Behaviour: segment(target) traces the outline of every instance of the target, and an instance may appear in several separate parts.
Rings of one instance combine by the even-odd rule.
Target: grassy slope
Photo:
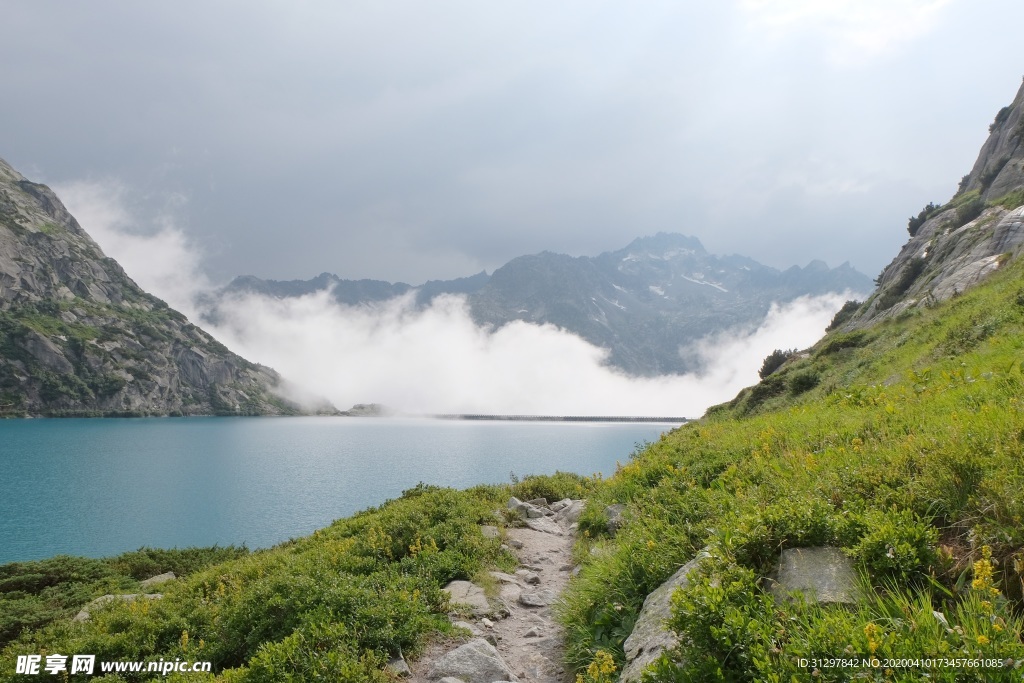
[[[163,601],[108,605],[84,625],[45,615],[0,653],[0,680],[12,680],[16,654],[93,653],[108,661],[150,658],[212,660],[220,681],[387,680],[383,665],[387,656],[416,651],[428,636],[448,629],[440,586],[453,578],[470,578],[488,566],[507,566],[511,558],[477,530],[512,493],[522,498],[590,495],[591,501],[581,521],[583,571],[571,588],[564,611],[571,661],[588,678],[608,677],[607,653],[622,666],[622,646],[645,595],[705,545],[713,549],[703,577],[677,599],[676,628],[688,636],[660,674],[663,680],[811,680],[796,657],[872,653],[879,657],[938,655],[1024,660],[1020,622],[1013,614],[1021,599],[1024,418],[1021,414],[1024,331],[1024,263],[1017,263],[950,303],[917,312],[861,333],[828,336],[806,358],[791,362],[765,382],[640,452],[613,477],[602,482],[568,475],[529,479],[513,487],[478,487],[464,492],[420,487],[387,504],[343,520],[309,537],[210,566],[166,587]],[[858,558],[874,597],[851,609],[823,609],[796,603],[777,603],[758,586],[782,548],[823,543],[842,545]],[[820,680],[846,680],[861,672],[880,680],[919,680],[921,671],[820,671]],[[626,502],[628,522],[613,539],[607,536],[602,509],[611,502]],[[1000,672],[933,670],[937,680],[999,680]],[[81,601],[111,590],[102,583],[59,587]],[[40,592],[17,580],[21,570],[6,573],[28,606]],[[211,676],[172,674],[167,680],[211,680]]]
[[[563,616],[570,636],[570,659],[583,668],[603,649],[622,664],[622,644],[646,594],[706,545],[714,556],[692,588],[677,595],[674,626],[685,635],[681,648],[665,661],[658,680],[810,680],[808,671],[795,665],[798,657],[843,655],[997,657],[1019,667],[1024,659],[1019,618],[1024,564],[1024,416],[1021,411],[1024,398],[1024,263],[1017,262],[966,294],[938,307],[919,310],[862,332],[829,335],[805,358],[799,359],[697,422],[677,430],[635,457],[600,488],[581,521],[590,547],[580,579],[573,584]],[[827,609],[776,601],[759,587],[783,548],[824,544],[846,547],[862,568],[870,597],[852,609]],[[921,680],[922,670],[866,671],[820,670],[814,680],[848,680],[858,673],[884,680]],[[1021,672],[934,670],[936,680],[1020,680]],[[631,521],[614,539],[608,539],[601,510],[609,503],[626,503]],[[945,616],[949,630],[932,612]]]
[[[445,595],[439,589],[452,579],[471,579],[487,568],[514,569],[515,561],[497,539],[484,538],[478,524],[497,524],[508,497],[583,497],[593,489],[594,480],[567,474],[525,479],[514,486],[481,486],[465,491],[420,486],[381,506],[339,521],[311,535],[271,549],[229,558],[187,551],[170,557],[157,551],[135,553],[105,561],[63,557],[43,562],[0,566],[0,609],[11,610],[4,620],[8,636],[23,631],[0,652],[0,681],[28,680],[14,673],[18,654],[95,654],[98,661],[174,660],[211,661],[216,674],[135,675],[73,676],[69,680],[112,681],[137,680],[267,682],[321,680],[351,683],[391,681],[383,668],[390,656],[415,653],[427,637],[451,631]],[[161,585],[162,600],[112,603],[94,611],[90,622],[76,624],[68,619],[86,602],[105,593],[138,593],[137,577],[176,567],[191,573],[184,579]]]

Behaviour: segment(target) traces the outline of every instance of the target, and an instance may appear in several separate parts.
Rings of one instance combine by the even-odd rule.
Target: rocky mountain
[[[237,356],[162,301],[139,288],[113,259],[107,258],[48,187],[27,180],[0,159],[0,416],[43,415],[109,415],[292,414],[301,409],[276,392],[282,379],[273,371]]]
[[[739,255],[719,257],[708,253],[696,237],[663,233],[635,240],[626,248],[594,257],[575,257],[548,252],[515,258],[488,277],[485,273],[458,280],[429,282],[420,287],[369,280],[351,281],[327,273],[308,281],[279,282],[249,277],[235,279],[220,295],[247,291],[280,297],[296,296],[331,287],[336,300],[347,305],[368,305],[413,291],[421,307],[443,292],[466,294],[473,319],[479,324],[499,327],[515,320],[556,325],[610,351],[609,363],[636,376],[680,373],[696,369],[696,360],[680,355],[680,348],[709,334],[761,322],[773,302],[787,302],[803,295],[847,291],[866,293],[872,289],[871,280],[847,264],[831,269],[821,261],[780,271]],[[215,300],[209,309],[215,317]]]
[[[989,134],[970,173],[964,177],[955,196],[943,205],[930,204],[909,221],[910,239],[879,277],[877,290],[859,309],[846,311],[847,318],[840,327],[847,330],[866,326],[876,320],[911,314],[914,309],[948,299],[962,292],[1021,253],[1024,248],[1024,121],[1024,87],[1023,83],[1013,102],[1000,110],[989,129]]]

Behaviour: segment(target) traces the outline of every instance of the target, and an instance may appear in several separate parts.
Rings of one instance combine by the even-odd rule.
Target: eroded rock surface
[[[855,603],[859,593],[856,572],[852,561],[841,549],[833,547],[788,548],[781,553],[776,580],[772,587],[772,591],[777,597],[789,598],[793,592],[800,592],[808,599],[821,603],[839,603],[850,604]]]
[[[671,598],[676,589],[688,585],[690,575],[709,554],[703,550],[692,560],[685,564],[660,586],[647,596],[632,632],[624,644],[627,663],[622,672],[620,682],[629,683],[641,680],[643,670],[661,656],[662,652],[675,646],[678,641],[678,636],[666,627],[666,623],[671,615]]]

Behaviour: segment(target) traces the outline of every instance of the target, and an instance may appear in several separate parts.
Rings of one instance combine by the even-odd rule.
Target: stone
[[[83,622],[91,620],[91,612],[97,608],[114,601],[119,601],[131,602],[140,599],[162,599],[163,595],[158,593],[153,594],[108,594],[97,598],[88,603],[72,620],[76,622]]]
[[[176,575],[172,572],[167,572],[162,574],[154,576],[140,582],[140,586],[144,588],[148,588],[152,586],[161,584],[175,579]]]
[[[489,575],[502,584],[519,584],[519,577],[498,571],[490,571]]]
[[[493,629],[494,628],[494,624],[490,619],[486,618],[482,618],[480,622],[484,627]]]
[[[528,607],[545,607],[556,601],[557,597],[551,590],[546,589],[542,589],[537,591],[523,592],[518,599],[519,604]]]
[[[408,678],[412,676],[412,673],[403,657],[399,655],[400,656],[390,659],[385,669],[395,676],[402,678]]]
[[[498,538],[500,535],[500,531],[496,526],[488,525],[481,525],[480,528],[482,535],[486,538]]]
[[[530,585],[535,585],[539,584],[541,580],[539,574],[532,572],[528,572],[524,578],[525,582]]]
[[[614,504],[606,507],[604,513],[606,520],[606,525],[609,532],[613,534],[624,524],[625,520],[623,516],[626,506],[623,504]]]
[[[573,500],[554,515],[555,520],[569,524],[577,522],[586,504],[586,500]]]
[[[464,605],[470,607],[474,615],[487,614],[491,609],[490,605],[482,588],[468,581],[460,581],[451,582],[441,590],[448,592],[450,603],[457,605]]]
[[[572,503],[572,499],[566,498],[559,501],[554,502],[549,506],[552,511],[556,513],[563,509],[567,506]]]
[[[440,679],[437,683],[466,683],[460,679],[453,677],[447,676]]]
[[[534,530],[558,536],[564,535],[564,531],[559,524],[551,519],[542,516],[541,518],[527,519],[526,526]]]
[[[841,549],[832,547],[815,547],[811,548],[795,548],[783,550],[780,559],[775,584],[770,588],[777,597],[788,597],[793,592],[798,591],[814,602],[850,604],[855,603],[859,594],[857,575],[852,561]]]
[[[516,676],[494,647],[483,638],[476,638],[444,655],[432,663],[427,673],[427,678],[434,680],[450,677],[456,678],[466,683],[492,683],[499,680],[517,681]]]
[[[513,496],[509,500],[507,504],[508,509],[514,511],[521,519],[534,519],[546,517],[545,511],[528,502],[524,502]]]
[[[690,575],[709,554],[702,550],[695,558],[681,567],[667,580],[647,596],[631,633],[624,644],[627,663],[624,667],[620,679],[620,683],[632,683],[640,681],[644,670],[661,656],[662,652],[675,646],[678,641],[677,635],[666,627],[666,622],[671,615],[671,597],[678,588],[688,585]]]
[[[548,507],[548,502],[546,498],[538,498],[536,499],[532,499],[526,502],[529,504],[539,507]]]
[[[528,630],[524,635],[525,638],[536,638],[541,636],[541,631],[535,627]]]
[[[452,622],[452,625],[457,628],[463,629],[469,631],[471,635],[476,636],[481,636],[482,632],[473,624],[469,622],[462,620]]]
[[[522,549],[524,546],[523,542],[516,539],[509,539],[508,545],[515,549]]]

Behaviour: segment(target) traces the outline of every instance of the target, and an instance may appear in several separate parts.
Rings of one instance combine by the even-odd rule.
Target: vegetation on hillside
[[[1021,614],[1024,566],[1024,373],[1024,265],[1018,261],[976,288],[944,304],[911,311],[867,330],[829,334],[805,357],[795,358],[729,403],[711,409],[703,421],[682,428],[637,454],[597,490],[581,519],[583,571],[570,588],[563,613],[572,664],[581,669],[609,655],[622,666],[622,647],[646,595],[705,546],[711,552],[691,586],[675,595],[673,627],[684,636],[678,649],[662,659],[656,681],[924,680],[966,681],[1019,680],[1024,662]],[[820,545],[840,546],[855,559],[863,575],[864,600],[849,609],[778,600],[763,587],[783,548]],[[808,669],[798,660],[846,655],[904,658],[940,657],[998,661],[996,668]],[[628,524],[610,538],[601,511],[610,503],[626,503]]]
[[[451,632],[447,596],[439,589],[453,579],[474,579],[490,568],[514,569],[516,559],[501,547],[502,539],[483,536],[479,524],[501,524],[507,497],[586,497],[597,481],[568,473],[544,477],[525,477],[515,485],[478,487],[463,491],[420,485],[394,500],[337,522],[311,535],[268,550],[248,553],[231,549],[216,551],[141,551],[106,560],[60,557],[45,561],[0,566],[0,613],[5,614],[7,644],[0,655],[0,681],[26,680],[15,673],[17,656],[29,654],[95,654],[97,661],[212,661],[214,674],[203,673],[74,675],[67,679],[111,682],[140,680],[253,682],[308,681],[381,682],[393,680],[384,667],[390,657],[415,654],[428,637]],[[138,578],[170,567],[189,576],[159,586],[162,600],[114,601],[92,610],[89,622],[72,622],[69,617],[91,600],[106,593],[139,593]],[[6,610],[17,604],[18,614]]]
[[[683,637],[651,675],[659,681],[923,680],[958,681],[1019,680],[1024,664],[1022,609],[1024,601],[1024,261],[1009,262],[985,283],[940,305],[915,308],[867,329],[832,332],[806,353],[790,355],[732,401],[709,410],[705,418],[640,448],[609,480],[564,474],[460,491],[422,486],[316,533],[263,552],[156,556],[154,551],[102,561],[65,558],[0,567],[0,612],[7,645],[0,656],[0,680],[12,680],[18,654],[91,653],[101,660],[189,659],[214,662],[214,674],[171,674],[171,681],[391,680],[384,663],[396,654],[414,655],[431,638],[451,632],[442,586],[452,579],[472,579],[491,567],[510,569],[514,558],[479,531],[479,524],[500,524],[507,497],[590,498],[580,522],[580,574],[571,584],[560,615],[566,628],[569,661],[584,682],[611,681],[624,663],[623,646],[647,594],[705,547],[711,553],[689,586],[675,595],[672,625]],[[850,607],[828,606],[778,599],[764,587],[783,549],[819,545],[843,547],[861,569],[863,599]],[[74,611],[102,593],[137,592],[137,580],[175,560],[189,576],[161,587],[162,600],[108,603],[83,624],[69,621]],[[843,656],[898,659],[943,658],[989,665],[811,669],[800,660]],[[603,510],[611,503],[626,504],[625,524],[611,536]],[[92,681],[147,680],[147,675],[112,674]]]

